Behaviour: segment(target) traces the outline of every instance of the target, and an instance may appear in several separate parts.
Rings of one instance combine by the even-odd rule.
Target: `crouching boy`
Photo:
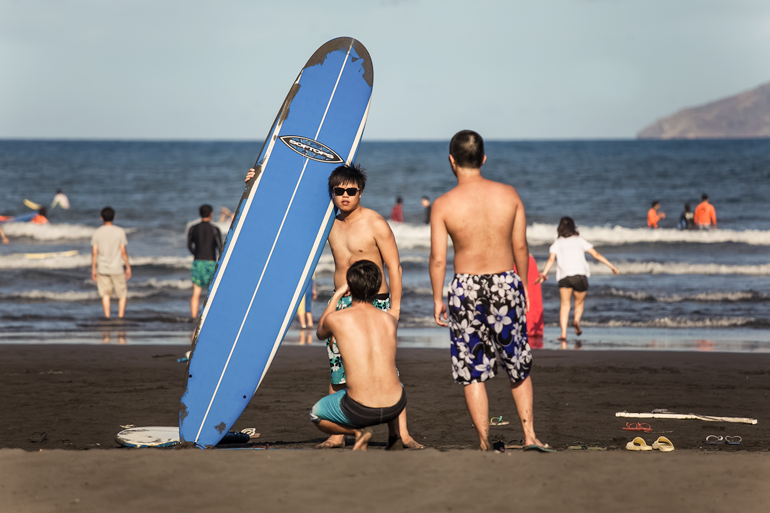
[[[329,434],[355,435],[356,440],[353,450],[366,450],[372,435],[372,427],[386,422],[390,431],[386,450],[402,448],[398,423],[398,416],[407,404],[406,394],[400,382],[395,364],[397,320],[391,315],[373,306],[373,302],[380,288],[382,276],[376,264],[367,260],[361,260],[351,265],[346,274],[347,284],[336,291],[318,324],[317,337],[322,340],[334,336],[345,366],[347,381],[347,388],[326,396],[315,404],[310,414],[310,418],[322,432]],[[351,308],[335,311],[338,301],[349,292],[352,300]]]

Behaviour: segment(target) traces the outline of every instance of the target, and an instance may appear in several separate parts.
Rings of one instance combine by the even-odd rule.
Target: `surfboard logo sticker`
[[[297,153],[308,159],[320,162],[340,164],[345,162],[334,150],[319,142],[309,138],[304,137],[287,135],[278,137],[288,147]]]

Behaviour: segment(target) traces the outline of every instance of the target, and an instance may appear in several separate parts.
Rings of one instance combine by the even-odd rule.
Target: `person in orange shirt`
[[[657,229],[659,221],[666,218],[666,214],[662,212],[659,212],[660,206],[660,202],[656,200],[652,202],[652,208],[648,212],[647,221],[648,227],[653,229]]]
[[[709,202],[709,198],[707,194],[702,194],[702,201],[696,208],[694,214],[694,221],[697,228],[702,229],[717,229],[717,221],[714,207]]]
[[[38,214],[33,217],[29,222],[35,224],[50,224],[47,218],[46,219],[47,209],[44,207],[38,210]]]

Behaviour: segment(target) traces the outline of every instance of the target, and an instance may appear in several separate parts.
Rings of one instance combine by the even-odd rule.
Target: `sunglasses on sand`
[[[336,196],[343,196],[346,191],[349,196],[354,196],[358,193],[359,189],[355,187],[346,188],[336,187],[332,190]]]

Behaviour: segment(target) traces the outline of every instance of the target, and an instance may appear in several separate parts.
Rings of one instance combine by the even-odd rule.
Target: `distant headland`
[[[770,137],[770,82],[749,91],[703,105],[681,110],[670,116],[660,119],[642,130],[636,136],[640,139],[705,139],[728,138],[761,138]]]

